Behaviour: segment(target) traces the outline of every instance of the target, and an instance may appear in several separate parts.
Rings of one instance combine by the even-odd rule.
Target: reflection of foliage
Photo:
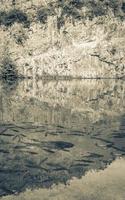
[[[16,22],[24,24],[26,27],[30,25],[29,24],[28,18],[26,14],[19,10],[13,9],[15,10],[11,10],[8,12],[0,12],[0,25],[4,25],[8,27],[12,25]]]
[[[1,67],[1,75],[2,79],[6,80],[7,81],[12,81],[16,79],[17,79],[18,74],[16,68],[15,64],[13,63],[9,57],[5,57],[2,62]]]
[[[7,90],[9,92],[13,90],[17,87],[18,81],[18,72],[17,72],[15,64],[13,63],[9,56],[6,56],[3,60],[1,66],[1,75],[3,86],[3,88]]]
[[[18,84],[18,79],[10,80],[9,80],[2,79],[2,86],[4,90],[5,88],[6,93],[7,91],[9,95],[10,93],[11,92],[13,91],[17,88]]]

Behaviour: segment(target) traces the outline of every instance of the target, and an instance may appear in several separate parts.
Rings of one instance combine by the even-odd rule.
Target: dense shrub
[[[117,0],[80,0],[69,0],[71,1],[65,0],[67,1],[61,0],[57,0],[57,7],[60,8],[61,8],[61,17],[64,19],[64,17],[68,18],[70,17],[74,19],[75,20],[84,20],[88,19],[92,20],[95,17],[108,15],[109,11],[115,14],[114,15],[114,16],[120,19],[124,19],[125,17],[125,3],[121,1]],[[86,10],[85,16],[84,14],[83,16],[82,8],[85,8]],[[64,23],[62,23],[63,20],[59,20],[61,21],[59,28],[60,27],[64,25]]]
[[[56,15],[58,16],[58,23],[57,25],[60,29],[64,24],[64,22],[66,18],[71,18],[75,20],[86,20],[86,18],[91,20],[95,17],[106,15],[107,15],[109,11],[112,11],[116,17],[120,19],[124,19],[125,17],[125,4],[124,0],[118,1],[120,0],[55,0],[55,2],[51,3],[53,2],[48,1],[48,4],[46,6],[42,6],[38,8],[37,13],[34,13],[37,10],[33,7],[29,8],[33,11],[33,14],[31,13],[32,20],[34,20],[34,15],[36,15],[36,19],[43,24],[47,24],[47,19],[49,16]],[[27,14],[17,9],[13,9],[8,12],[0,12],[0,23],[1,25],[10,26],[16,22],[24,24],[25,26],[29,26],[30,22],[29,22]],[[82,9],[83,7],[85,11],[86,10],[85,14],[83,14]],[[15,4],[15,0],[11,2],[13,2],[14,6]],[[59,10],[60,14],[58,12]]]
[[[0,12],[0,25],[4,25],[8,27],[12,25],[16,22],[24,24],[25,26],[29,26],[29,22],[28,18],[26,14],[19,10],[13,9],[15,10],[11,10],[8,12]]]
[[[54,15],[54,11],[53,7],[43,8],[45,7],[38,9],[37,16],[37,20],[44,24],[48,21],[47,20],[48,16],[50,16]]]
[[[125,3],[123,3],[121,9],[122,7],[122,10],[125,14]]]
[[[2,11],[1,13],[0,11],[0,25],[3,25],[6,17],[6,12]]]
[[[63,26],[65,25],[65,21],[63,17],[61,16],[62,17],[58,17],[57,20],[57,28],[59,29]]]

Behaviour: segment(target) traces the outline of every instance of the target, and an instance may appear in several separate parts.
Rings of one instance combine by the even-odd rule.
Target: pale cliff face
[[[125,50],[124,41],[125,28],[124,17],[124,1],[101,1],[92,2],[84,1],[38,1],[39,0],[26,1],[25,0],[13,2],[9,1],[2,2],[0,10],[0,36],[1,48],[0,57],[2,61],[5,56],[9,56],[11,60],[15,63],[20,74],[27,76],[31,76],[35,78],[37,76],[67,76],[87,78],[88,77],[120,77],[124,76],[124,48]]]

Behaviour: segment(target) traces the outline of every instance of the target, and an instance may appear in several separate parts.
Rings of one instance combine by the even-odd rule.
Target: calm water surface
[[[66,184],[72,177],[76,177],[80,179],[88,172],[92,170],[97,170],[104,169],[117,158],[125,156],[125,85],[123,81],[117,80],[83,80],[61,81],[24,80],[17,84],[9,85],[1,82],[0,91],[0,196],[18,193],[24,191],[28,188],[30,189],[43,188],[48,188],[55,184]]]

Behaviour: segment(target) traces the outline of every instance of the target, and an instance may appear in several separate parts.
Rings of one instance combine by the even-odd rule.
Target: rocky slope
[[[0,53],[1,65],[1,75],[5,64],[6,57],[8,60],[8,66],[9,62],[15,66],[18,71],[18,74],[22,74],[24,76],[29,76],[34,78],[46,76],[67,77],[87,78],[94,77],[105,77],[109,78],[114,77],[124,77],[125,68],[124,63],[125,60],[124,55],[125,44],[124,40],[125,26],[125,4],[124,0],[118,1],[113,1],[106,0],[102,1],[98,0],[91,1],[75,0],[69,0],[65,1],[57,0],[50,1],[48,0],[44,1],[37,0],[27,1],[23,0],[1,1],[0,14],[0,37],[1,49]]]

